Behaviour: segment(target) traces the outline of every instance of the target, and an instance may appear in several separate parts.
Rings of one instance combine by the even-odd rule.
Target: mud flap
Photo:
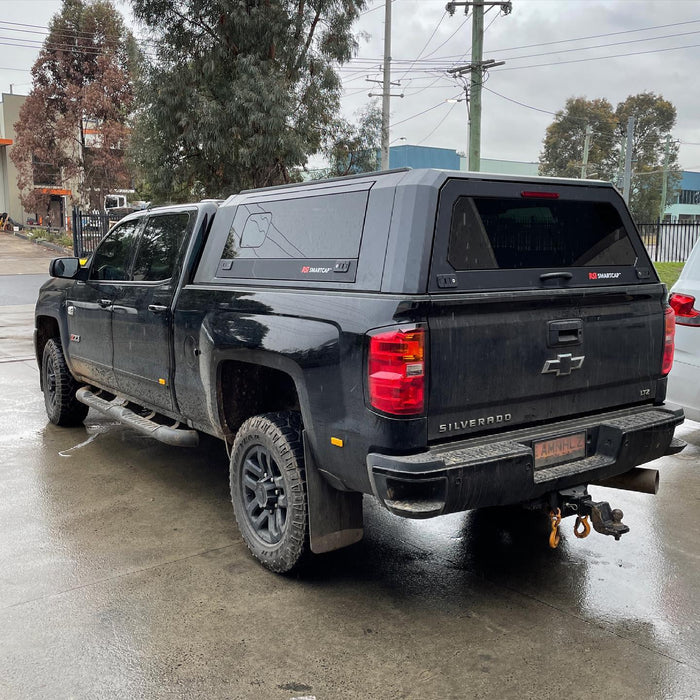
[[[304,449],[308,504],[310,549],[316,554],[328,552],[348,546],[362,540],[363,534],[362,494],[357,492],[346,492],[335,489],[321,476],[309,447],[308,440],[304,433]]]

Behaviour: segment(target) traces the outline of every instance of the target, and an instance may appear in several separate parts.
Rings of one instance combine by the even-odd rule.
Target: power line
[[[531,110],[551,115],[557,117],[560,113],[535,107],[504,95],[484,86],[483,89],[510,102]],[[615,142],[619,142],[622,137],[622,134],[608,133],[597,131],[590,132],[599,139],[606,139]],[[650,137],[637,140],[637,144],[645,144],[660,145],[658,138]],[[584,124],[589,124],[590,120],[583,117],[575,117],[571,115],[561,115],[570,120],[578,121]],[[679,140],[678,143],[685,143]],[[700,146],[700,144],[693,144]]]
[[[51,34],[61,37],[78,38],[94,38],[94,32],[76,30],[52,29],[45,25],[38,25],[0,20],[0,28],[6,31],[12,31],[20,33],[31,33],[45,36]],[[150,39],[143,37],[138,40],[149,43],[157,43],[157,40]],[[105,39],[119,40],[121,36],[108,34]],[[22,27],[31,29],[16,29],[13,27]]]
[[[536,57],[575,52],[590,50],[650,41],[699,34],[700,30],[695,31],[651,37],[597,45],[558,50],[532,54],[521,56],[506,56],[504,60],[510,61]]]
[[[643,28],[586,36],[582,37],[565,39],[511,47],[494,49],[500,52],[545,46],[571,42],[619,35],[672,27],[700,23],[700,19],[652,26]]]
[[[394,127],[398,125],[406,122],[418,117],[439,107],[445,104],[444,100],[418,113],[404,119],[398,121],[393,124]],[[461,94],[456,95],[454,99],[462,94]]]
[[[385,6],[381,3],[370,9],[364,11],[359,14],[359,16],[362,16],[368,14],[384,7]],[[393,3],[397,0],[391,0],[393,5]]]
[[[443,21],[447,15],[447,11],[444,11],[438,23],[434,29],[430,36],[418,54],[414,62],[409,65],[409,68],[399,80],[399,82],[404,79],[410,70],[420,58],[423,53],[437,32]]]
[[[435,54],[435,53],[452,39],[465,25],[469,18],[469,14],[464,20],[450,36],[446,40],[430,53],[425,56],[421,61],[425,61]],[[466,55],[466,51],[463,55],[462,56]]]
[[[453,103],[448,111],[442,118],[428,135],[420,141],[419,141],[417,145],[422,145],[426,141],[433,135],[449,116],[455,107],[456,107],[457,103]]]
[[[538,108],[527,104],[506,96],[489,88],[482,84],[483,89],[491,93],[500,97],[505,100],[523,107],[531,110],[555,116],[557,116],[557,113],[547,110]]]
[[[593,35],[582,37],[530,44],[519,46],[493,49],[494,52],[505,52],[553,45],[606,37],[678,26],[700,23],[700,19],[683,22],[653,26],[645,28]],[[448,55],[428,60],[437,50],[437,49],[421,59],[421,62],[439,63],[453,59],[458,59],[463,54]],[[694,32],[679,34],[672,34],[645,38],[633,41],[652,41],[658,39],[696,33]],[[567,49],[551,53],[563,53],[568,51],[585,50],[592,47],[579,47],[574,49]],[[613,42],[608,44],[603,44],[599,47],[622,45],[629,42]],[[413,59],[392,58],[392,62],[408,62]],[[350,60],[366,60],[375,61],[380,59],[366,57],[362,59],[355,58]],[[466,19],[458,29],[459,31],[466,21]],[[526,57],[520,56],[509,60]],[[550,55],[545,53],[536,55]]]
[[[534,68],[539,67],[546,67],[601,60],[658,53],[662,53],[677,50],[700,47],[699,44],[663,48],[645,51],[627,53],[596,57],[591,57],[580,59],[575,59],[564,61],[536,64],[529,65],[494,69],[499,72]]]

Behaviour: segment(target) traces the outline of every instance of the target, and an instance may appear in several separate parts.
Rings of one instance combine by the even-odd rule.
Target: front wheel
[[[308,518],[301,419],[297,412],[289,411],[256,416],[245,421],[237,433],[233,446],[230,464],[230,486],[234,512],[239,529],[252,555],[267,568],[277,573],[284,573],[296,568],[309,553]]]
[[[76,399],[76,392],[79,386],[67,367],[59,338],[54,338],[47,341],[43,351],[42,360],[42,385],[46,410],[49,420],[56,425],[63,426],[75,426],[81,423],[87,415],[89,408]]]

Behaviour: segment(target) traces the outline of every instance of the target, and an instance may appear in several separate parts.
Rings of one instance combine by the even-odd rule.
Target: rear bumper
[[[520,430],[439,445],[419,454],[397,456],[373,453],[367,455],[367,465],[373,492],[391,512],[404,517],[423,518],[480,507],[515,504],[533,500],[549,492],[597,481],[623,473],[634,467],[668,454],[675,427],[683,422],[683,410],[675,406],[667,404],[622,410]],[[586,441],[585,456],[575,460],[535,469],[533,442],[584,432]]]

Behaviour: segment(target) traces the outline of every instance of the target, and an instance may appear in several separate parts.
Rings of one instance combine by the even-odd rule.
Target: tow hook
[[[605,501],[594,502],[584,486],[557,492],[554,496],[549,513],[551,525],[551,531],[549,537],[549,544],[551,548],[556,548],[560,542],[559,530],[561,518],[576,514],[576,521],[574,527],[574,533],[577,538],[585,538],[590,534],[591,526],[600,534],[613,536],[617,542],[623,534],[629,533],[629,527],[622,522],[624,515],[621,509],[612,509],[609,503]],[[591,523],[587,522],[590,516]]]

